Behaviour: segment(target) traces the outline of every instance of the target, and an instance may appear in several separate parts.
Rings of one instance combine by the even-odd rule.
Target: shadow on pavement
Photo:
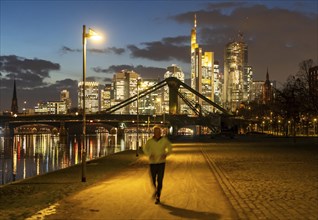
[[[192,210],[183,209],[183,208],[174,207],[170,205],[162,203],[160,203],[161,207],[162,207],[170,211],[170,214],[180,217],[188,219],[213,220],[217,220],[221,218],[221,215],[214,213],[207,212],[203,212]]]

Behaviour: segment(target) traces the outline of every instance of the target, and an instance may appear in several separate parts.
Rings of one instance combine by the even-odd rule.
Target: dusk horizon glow
[[[214,51],[215,60],[219,62],[223,73],[223,59],[225,45],[236,37],[239,32],[243,33],[244,40],[248,46],[248,64],[253,67],[254,80],[265,80],[267,69],[271,81],[275,80],[279,86],[286,82],[288,76],[296,74],[299,69],[298,64],[304,60],[313,59],[314,65],[318,65],[318,1],[244,1],[240,2],[228,1],[127,1],[7,1],[0,0],[0,112],[10,110],[13,91],[13,81],[16,80],[19,111],[23,108],[33,108],[39,101],[58,101],[60,93],[63,89],[68,89],[71,95],[73,107],[77,107],[77,83],[82,80],[82,26],[85,25],[103,36],[103,40],[99,42],[88,41],[87,46],[87,81],[96,81],[103,85],[110,82],[114,74],[123,69],[133,70],[145,78],[163,78],[166,68],[172,64],[180,66],[185,74],[185,78],[190,78],[190,35],[195,13],[197,17],[198,42],[205,51]]]

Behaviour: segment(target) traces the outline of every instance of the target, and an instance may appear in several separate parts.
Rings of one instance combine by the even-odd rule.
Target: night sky
[[[249,64],[253,67],[255,80],[265,80],[267,68],[271,79],[277,81],[277,86],[281,86],[289,75],[297,74],[299,62],[310,58],[318,65],[318,1],[176,1],[21,1],[1,1],[0,12],[0,111],[10,110],[13,91],[13,79],[16,79],[19,108],[21,112],[23,107],[32,108],[40,101],[58,101],[61,89],[70,89],[74,108],[77,103],[77,82],[82,79],[82,28],[84,24],[102,35],[104,40],[95,43],[88,38],[87,47],[87,80],[95,80],[102,84],[109,83],[116,71],[131,68],[146,78],[163,78],[167,65],[176,64],[181,67],[188,79],[190,75],[190,36],[194,14],[197,14],[197,41],[205,51],[214,51],[216,60],[223,66],[224,46],[242,32],[249,49]],[[25,107],[23,101],[27,102]]]

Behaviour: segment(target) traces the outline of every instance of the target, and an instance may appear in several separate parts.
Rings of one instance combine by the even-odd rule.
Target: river
[[[4,147],[6,146],[4,137],[0,137],[0,185],[50,172],[68,167],[76,164],[81,163],[81,136],[74,135],[65,137],[48,133],[38,134],[18,134],[14,136],[10,147]],[[87,135],[86,142],[87,161],[122,151],[129,150],[135,150],[137,145],[136,142],[136,134],[128,130],[121,138],[117,137],[117,134],[110,134],[107,132],[99,132],[92,135]],[[139,147],[145,142],[148,137],[148,133],[139,133]]]

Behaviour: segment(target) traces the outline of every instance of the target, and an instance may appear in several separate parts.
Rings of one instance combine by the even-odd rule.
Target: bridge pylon
[[[171,115],[175,115],[179,113],[178,98],[178,91],[180,87],[180,81],[176,80],[176,78],[172,77],[168,78],[167,77],[166,81],[168,85],[169,89],[169,114]]]

